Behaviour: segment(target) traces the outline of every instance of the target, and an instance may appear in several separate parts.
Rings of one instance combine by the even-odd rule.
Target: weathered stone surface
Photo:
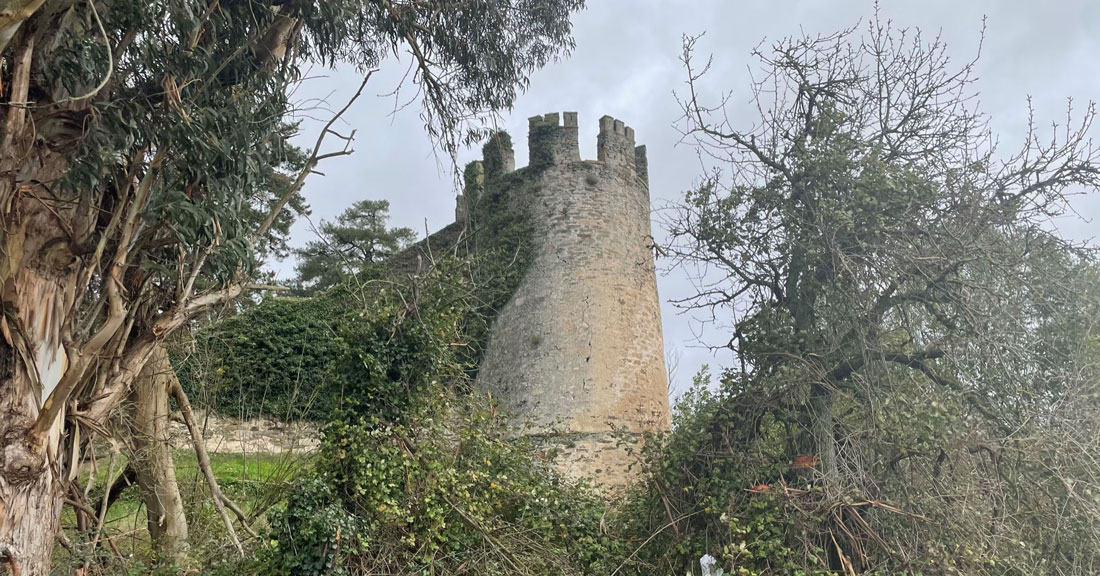
[[[580,161],[576,114],[566,112],[562,126],[557,113],[531,118],[530,149],[531,165],[510,175],[509,200],[529,214],[536,235],[534,256],[523,281],[496,319],[476,383],[543,444],[557,448],[556,466],[572,475],[589,477],[603,486],[617,487],[626,483],[629,460],[625,448],[610,433],[614,428],[636,438],[643,432],[666,430],[669,425],[668,395],[650,224],[650,204],[644,147],[635,147],[633,130],[614,118],[601,117],[598,141],[599,161]],[[494,163],[508,165],[508,159],[493,158]]]

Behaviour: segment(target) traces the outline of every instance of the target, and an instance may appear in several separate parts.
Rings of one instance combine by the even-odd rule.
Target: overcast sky
[[[516,143],[517,167],[527,164],[527,117],[555,111],[579,111],[582,158],[594,160],[598,117],[608,113],[635,128],[637,143],[647,145],[654,210],[675,201],[698,179],[699,165],[692,147],[678,143],[675,125],[680,112],[672,91],[682,89],[685,75],[679,61],[682,35],[707,33],[697,48],[700,56],[713,52],[716,62],[708,81],[716,89],[733,90],[735,103],[748,103],[750,67],[758,65],[748,53],[761,42],[794,35],[832,32],[867,19],[873,11],[872,1],[589,0],[590,7],[574,17],[575,52],[533,75],[530,88],[500,120]],[[977,68],[981,105],[1006,148],[1016,148],[1026,125],[1026,98],[1030,96],[1042,125],[1064,119],[1068,96],[1081,111],[1088,100],[1100,99],[1100,0],[901,0],[883,2],[882,13],[898,27],[920,27],[926,36],[939,32],[957,65],[974,57],[985,17],[987,26],[982,56]],[[394,113],[394,97],[386,95],[398,85],[405,68],[393,61],[371,80],[368,93],[346,116],[348,128],[357,130],[354,156],[326,161],[320,168],[326,176],[311,178],[304,189],[316,222],[333,218],[354,201],[370,198],[390,200],[392,225],[433,232],[453,221],[456,191],[449,161],[437,158],[422,128],[416,105]],[[665,270],[658,279],[666,350],[682,357],[672,388],[682,392],[702,363],[716,368],[731,363],[728,353],[714,353],[699,344],[698,336],[717,344],[722,334],[668,304],[668,300],[689,295],[692,286],[684,270]],[[354,71],[343,71],[307,81],[296,94],[297,99],[326,98],[338,108],[360,83]],[[1076,203],[1079,212],[1093,220],[1058,223],[1070,235],[1087,239],[1100,234],[1100,200],[1095,194]],[[297,224],[291,243],[299,246],[313,237],[308,222]],[[306,121],[304,146],[312,145],[317,123]],[[283,277],[293,274],[292,261],[273,264]],[[479,150],[462,152],[458,165],[480,158]],[[664,237],[655,213],[654,237]],[[744,128],[754,120],[745,107]]]

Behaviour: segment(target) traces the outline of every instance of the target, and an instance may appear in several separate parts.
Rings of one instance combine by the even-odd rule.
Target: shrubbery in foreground
[[[622,545],[601,528],[606,505],[590,488],[565,480],[535,458],[525,444],[509,437],[499,418],[470,399],[441,394],[431,405],[416,410],[402,425],[362,418],[328,426],[315,473],[303,480],[288,500],[285,510],[273,516],[269,550],[264,554],[262,573],[271,575],[346,574],[610,574],[607,562]]]

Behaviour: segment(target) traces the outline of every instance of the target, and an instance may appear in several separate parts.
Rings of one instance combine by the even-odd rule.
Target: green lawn
[[[308,457],[300,454],[210,453],[211,466],[223,492],[241,507],[244,512],[255,517],[254,528],[263,529],[267,509],[278,504],[294,476],[309,464]],[[204,475],[199,471],[194,451],[178,450],[174,453],[177,477],[187,514],[193,550],[198,556],[215,555],[223,551],[226,541],[222,524],[212,505]],[[127,488],[112,505],[105,519],[103,537],[108,538],[122,554],[140,556],[149,550],[145,511],[138,488],[135,484]],[[103,457],[97,464],[95,483],[87,505],[94,506],[99,501],[107,477],[109,460]],[[76,516],[71,506],[63,511],[62,524],[70,535],[75,533]],[[114,473],[117,479],[125,463],[116,461]],[[63,550],[58,550],[59,561],[69,555]],[[99,551],[104,554],[112,553],[104,544]]]

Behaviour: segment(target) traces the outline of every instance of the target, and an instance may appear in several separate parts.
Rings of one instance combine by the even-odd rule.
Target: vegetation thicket
[[[92,439],[111,432],[113,415],[130,411],[144,440],[133,444],[161,488],[171,493],[171,454],[162,439],[169,395],[175,397],[186,419],[191,413],[184,395],[159,368],[162,342],[259,285],[258,263],[281,244],[304,180],[326,159],[351,153],[351,136],[333,128],[351,102],[331,115],[311,150],[297,150],[289,141],[295,135],[293,90],[309,67],[345,65],[363,75],[358,98],[377,68],[405,53],[406,81],[416,86],[426,131],[447,155],[485,134],[485,113],[509,108],[534,71],[571,48],[570,15],[584,5],[580,0],[519,0],[461,3],[438,0],[169,0],[153,2],[134,0],[12,0],[0,12],[4,120],[0,125],[0,200],[4,221],[0,250],[4,337],[0,349],[0,510],[0,570],[38,576],[48,572],[65,501],[77,502],[76,514],[91,543],[78,554],[92,558],[103,520],[82,502],[87,491],[73,482],[92,453]],[[238,553],[243,553],[233,525],[248,521],[218,488],[205,464],[212,500]],[[150,527],[182,517],[177,509],[166,515],[150,513]],[[183,555],[185,538],[173,538],[165,553]],[[201,451],[201,432],[191,419],[196,449]]]
[[[476,395],[462,395],[493,314],[522,275],[527,231],[520,211],[486,186],[476,165],[466,170],[466,198],[472,208],[468,242],[423,279],[416,320],[449,332],[425,350],[435,363],[418,362],[419,387],[378,388],[401,397],[396,419],[367,402],[327,429],[316,468],[274,519],[263,566],[277,574],[366,573],[697,574],[706,555],[715,563],[709,572],[751,575],[1086,575],[1100,569],[1100,488],[1096,487],[1100,413],[1100,270],[1095,248],[1060,236],[1048,223],[1067,214],[1072,194],[1097,190],[1100,154],[1088,139],[1094,108],[1043,138],[1035,127],[1015,153],[1002,153],[973,100],[971,62],[952,68],[941,43],[875,20],[867,27],[824,36],[789,38],[757,53],[764,70],[754,88],[763,116],[746,132],[729,123],[721,106],[702,101],[707,67],[697,66],[694,37],[685,39],[682,130],[715,163],[667,220],[672,240],[662,250],[683,265],[706,267],[706,287],[680,304],[732,317],[729,345],[737,365],[700,373],[675,410],[673,432],[651,438],[640,451],[636,485],[612,506],[558,477],[524,452]],[[381,338],[363,348],[382,352],[394,343]],[[462,312],[430,301],[462,301]],[[384,356],[399,372],[401,355]]]
[[[458,226],[458,234],[437,234],[416,245],[406,246],[411,230],[386,228],[388,206],[370,201],[358,202],[339,217],[340,231],[322,226],[325,236],[299,252],[306,256],[296,283],[309,286],[310,297],[274,297],[205,325],[174,354],[181,384],[207,405],[228,416],[251,418],[267,415],[285,420],[305,419],[324,424],[336,410],[355,406],[366,414],[384,413],[392,418],[426,380],[427,369],[438,355],[449,350],[467,375],[474,376],[496,310],[504,305],[522,278],[530,255],[531,236],[527,216],[491,183],[488,191],[475,163],[466,168],[466,194],[472,201],[469,226]],[[334,234],[378,244],[369,259],[339,252]],[[318,268],[326,269],[324,282],[306,282]],[[324,264],[332,257],[348,262],[333,269]],[[506,133],[496,133],[494,139],[508,138]],[[446,343],[438,338],[445,333],[450,335]],[[369,219],[361,216],[369,208]]]
[[[683,131],[714,164],[668,222],[672,240],[665,251],[687,266],[699,266],[705,283],[683,306],[708,309],[731,325],[727,346],[738,360],[711,383],[705,375],[678,408],[674,433],[647,448],[646,478],[627,507],[624,520],[636,536],[659,534],[635,556],[637,574],[680,573],[707,552],[729,574],[1005,575],[1094,573],[1100,567],[1097,438],[1093,426],[1100,414],[1100,268],[1095,247],[1060,236],[1050,221],[1071,214],[1069,200],[1075,194],[1095,192],[1100,181],[1100,152],[1088,137],[1096,108],[1090,103],[1045,132],[1033,121],[1019,148],[1006,152],[976,105],[971,62],[953,66],[942,43],[875,19],[865,29],[785,39],[757,51],[761,66],[754,92],[760,116],[740,127],[722,101],[709,102],[709,64],[696,58],[697,38],[684,40],[687,87],[680,95]]]
[[[320,239],[299,250],[299,280],[293,288],[261,285],[264,258],[290,253],[285,241],[304,180],[326,158],[350,153],[349,138],[326,125],[312,150],[295,149],[290,92],[308,65],[353,64],[367,82],[389,54],[407,50],[427,132],[447,155],[490,134],[481,114],[509,108],[531,72],[571,47],[569,18],[580,0],[410,1],[17,1],[0,16],[4,121],[0,129],[0,249],[0,573],[48,575],[55,546],[66,549],[54,572],[267,574],[273,576],[345,574],[856,576],[1082,576],[1100,573],[1100,269],[1096,247],[1062,237],[1050,223],[1070,214],[1070,198],[1100,187],[1100,152],[1090,140],[1093,103],[1045,133],[1032,118],[1020,149],[1005,152],[977,106],[972,62],[953,65],[941,42],[878,20],[836,34],[787,38],[755,52],[762,66],[752,89],[760,116],[742,128],[723,100],[708,102],[710,65],[696,58],[697,38],[685,38],[681,130],[709,167],[665,221],[671,238],[660,252],[701,271],[699,291],[679,304],[726,318],[735,365],[701,372],[675,409],[673,430],[641,447],[632,489],[612,499],[556,473],[471,385],[494,318],[521,280],[531,255],[531,227],[521,205],[475,163],[465,168],[465,220],[418,244],[410,230],[386,227],[387,203],[365,199],[319,229]],[[321,447],[312,457],[279,465],[262,488],[245,472],[219,487],[226,459],[207,455],[191,401],[228,415],[322,422]],[[181,476],[166,427],[178,414],[191,436],[195,465]],[[120,550],[119,535],[140,533],[143,523],[121,511],[143,508],[149,545]],[[493,133],[487,146],[510,146],[505,133]],[[240,299],[258,289],[277,294]]]

